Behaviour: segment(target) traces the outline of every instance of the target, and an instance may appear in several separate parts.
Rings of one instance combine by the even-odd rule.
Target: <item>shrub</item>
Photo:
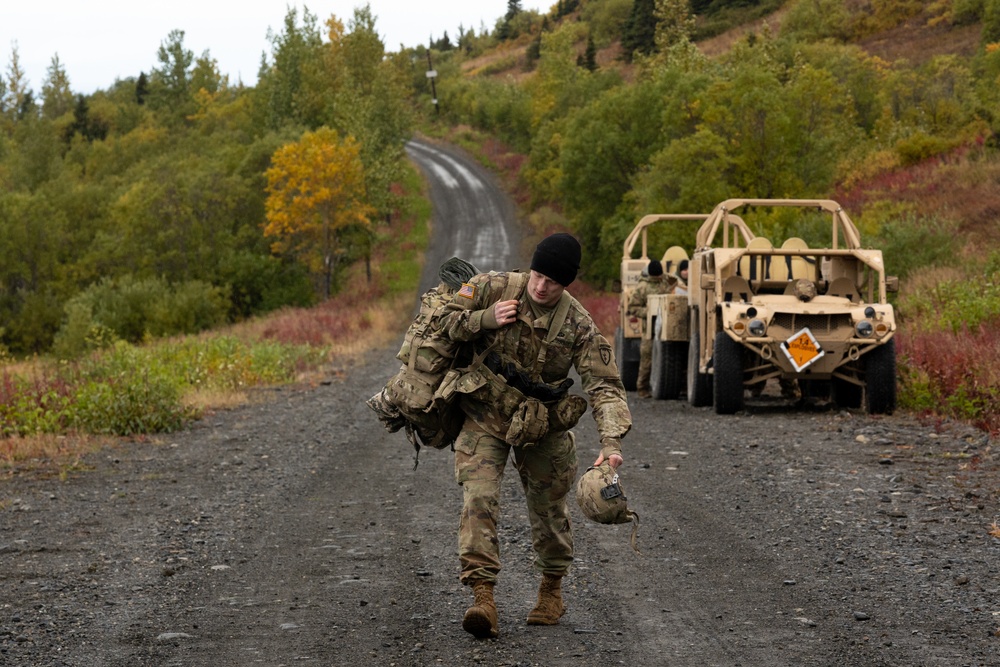
[[[0,437],[18,436],[22,437],[44,433],[59,433],[67,426],[67,407],[69,403],[68,388],[65,384],[45,376],[28,379],[12,375],[4,370],[0,383]]]
[[[180,393],[177,386],[169,377],[151,372],[147,369],[135,369],[133,373],[122,374],[104,381],[88,381],[77,388],[72,414],[72,424],[76,429],[90,433],[122,436],[149,433],[170,432],[179,429],[185,421],[186,413],[180,401]]]
[[[976,23],[982,19],[985,6],[985,0],[953,0],[952,5],[952,21],[957,25],[964,25]]]
[[[187,333],[195,333],[224,323],[230,307],[228,290],[199,281],[172,284],[163,279],[138,279],[126,277],[119,280],[105,279],[76,296],[66,304],[66,322],[56,335],[53,348],[60,358],[75,358],[88,351],[105,347],[118,339],[138,344],[148,336],[165,336]]]
[[[958,255],[959,245],[959,238],[953,225],[939,218],[933,217],[920,217],[910,213],[881,224],[878,232],[873,240],[873,246],[881,248],[889,271],[903,278],[921,268],[929,266],[943,266],[953,263]]]
[[[901,139],[896,143],[895,148],[904,166],[916,164],[927,159],[945,153],[956,145],[954,140],[930,135],[921,131],[917,131],[908,137]]]
[[[976,277],[944,280],[926,289],[907,293],[900,303],[900,310],[906,314],[909,327],[932,334],[937,332],[957,334],[970,331],[975,332],[988,323],[1000,321],[1000,273],[987,274],[983,273]]]

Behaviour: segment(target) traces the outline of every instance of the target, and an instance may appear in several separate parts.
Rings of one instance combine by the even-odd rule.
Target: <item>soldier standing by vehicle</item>
[[[527,617],[528,624],[556,625],[565,610],[561,595],[561,581],[573,560],[573,543],[566,497],[574,483],[577,467],[575,436],[570,430],[586,410],[587,402],[582,396],[568,394],[570,368],[575,368],[588,395],[602,443],[595,466],[607,460],[614,468],[622,463],[620,440],[631,428],[631,417],[611,346],[597,328],[588,312],[564,289],[575,280],[581,256],[580,244],[572,235],[557,233],[543,239],[534,252],[529,276],[513,272],[480,274],[459,289],[442,320],[442,331],[453,341],[471,341],[477,357],[454,385],[457,401],[467,418],[456,442],[456,479],[463,486],[464,502],[459,531],[460,580],[474,589],[475,602],[464,615],[463,628],[478,638],[497,637],[500,631],[493,592],[500,568],[497,528],[502,475],[511,451],[527,499],[536,567],[543,575],[536,604]]]
[[[645,325],[647,314],[647,297],[651,295],[671,293],[679,283],[677,277],[672,275],[665,275],[660,261],[655,259],[649,262],[646,273],[639,281],[629,300],[628,309],[628,314],[638,318]],[[652,394],[650,385],[652,358],[653,335],[645,335],[640,345],[640,359],[636,387],[639,398],[650,398]]]
[[[680,295],[687,295],[688,289],[689,261],[685,259],[680,262],[676,273],[678,281],[673,293]]]

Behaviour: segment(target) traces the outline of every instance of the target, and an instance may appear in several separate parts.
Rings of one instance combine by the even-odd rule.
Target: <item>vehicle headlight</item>
[[[864,338],[868,338],[872,336],[874,331],[873,325],[870,321],[866,320],[862,320],[856,324],[856,332],[858,336]]]
[[[766,325],[763,320],[754,318],[748,323],[748,330],[751,335],[755,337],[763,337],[766,331]]]
[[[732,328],[733,332],[741,336],[745,333],[746,329],[746,323],[742,320],[738,320],[732,323]]]
[[[889,333],[889,327],[887,323],[879,321],[875,326],[875,331],[876,335],[880,338],[884,336]]]

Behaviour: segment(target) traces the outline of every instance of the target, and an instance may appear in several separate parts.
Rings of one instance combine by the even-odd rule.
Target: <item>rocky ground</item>
[[[63,480],[24,474],[0,482],[0,662],[11,666],[430,665],[707,665],[981,666],[1000,664],[999,539],[990,533],[1000,515],[997,463],[986,435],[961,426],[924,424],[906,415],[878,419],[819,406],[793,406],[768,398],[731,418],[676,402],[631,399],[636,425],[625,441],[624,486],[641,518],[638,555],[628,547],[629,527],[592,525],[576,511],[577,562],[565,585],[568,611],[559,627],[541,628],[524,624],[538,581],[531,569],[527,520],[515,475],[508,475],[501,533],[505,566],[497,592],[502,623],[499,640],[475,640],[460,628],[471,595],[457,582],[456,531],[461,492],[452,479],[450,451],[423,451],[417,469],[403,435],[385,433],[362,403],[393,370],[392,352],[386,349],[320,385],[265,391],[252,406],[212,415],[182,432],[101,452]],[[589,416],[578,431],[582,471],[599,449]]]

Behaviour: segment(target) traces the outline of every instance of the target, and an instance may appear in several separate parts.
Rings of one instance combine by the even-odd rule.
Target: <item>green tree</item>
[[[193,103],[190,78],[194,57],[193,53],[183,46],[185,31],[176,29],[170,32],[166,40],[162,42],[157,52],[157,59],[161,66],[152,69],[150,84],[150,105],[165,117],[173,121],[183,120],[193,109]]]
[[[0,310],[4,323],[4,343],[12,350],[19,353],[41,353],[50,345],[60,317],[57,297],[53,293],[54,286],[60,283],[70,248],[66,246],[68,223],[60,211],[56,210],[42,193],[16,192],[0,196]]]
[[[562,178],[559,186],[568,214],[577,222],[577,229],[588,252],[597,258],[610,249],[601,246],[601,228],[605,220],[612,217],[632,187],[633,178],[647,163],[651,155],[663,144],[663,129],[658,116],[650,113],[661,101],[658,90],[651,86],[619,86],[598,96],[567,119],[561,144],[559,162]]]
[[[32,94],[26,74],[22,68],[19,55],[17,43],[12,44],[10,60],[7,67],[6,90],[0,102],[0,109],[6,117],[9,123],[13,124],[22,117],[26,108],[30,106]]]
[[[346,33],[333,16],[327,23],[329,30],[329,43],[324,46],[324,69],[327,74],[330,113],[326,117],[329,125],[354,138],[360,145],[360,155],[364,168],[367,199],[380,215],[386,216],[393,207],[390,184],[399,179],[404,144],[411,131],[412,117],[406,98],[403,74],[385,54],[385,47],[377,32],[375,17],[368,5],[355,9]]]
[[[649,168],[637,175],[634,189],[629,196],[637,216],[647,212],[686,213],[707,212],[719,202],[729,197],[733,191],[731,183],[734,161],[728,150],[726,140],[710,130],[703,128],[692,134],[676,139],[650,159]]]
[[[315,93],[307,87],[310,77],[316,78],[322,40],[317,25],[317,17],[303,8],[302,25],[299,25],[298,12],[294,7],[289,7],[284,20],[284,30],[278,34],[269,31],[268,38],[271,43],[271,58],[263,57],[255,93],[265,126],[275,130],[286,124],[297,124],[315,128],[323,122],[316,112],[316,108],[324,106],[309,97]]]
[[[43,117],[54,120],[63,116],[73,109],[74,101],[74,96],[70,86],[69,78],[58,56],[54,55],[47,71],[47,76],[42,86],[42,111]]]
[[[684,40],[689,40],[695,26],[695,20],[688,0],[655,0],[654,13],[656,20],[654,40],[656,49],[662,52]]]

